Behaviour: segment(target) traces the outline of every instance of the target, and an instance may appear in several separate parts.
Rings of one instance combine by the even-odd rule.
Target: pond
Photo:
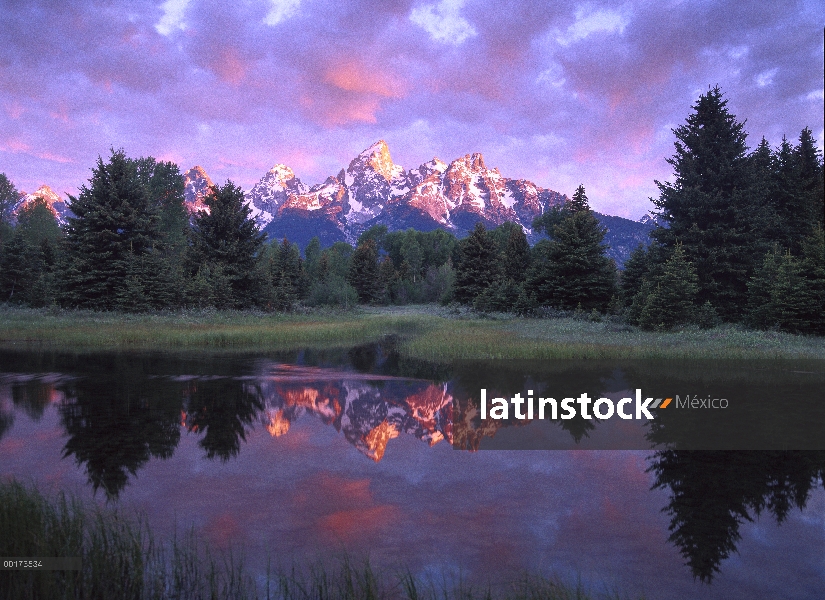
[[[193,527],[217,548],[244,548],[248,563],[262,572],[268,560],[286,566],[339,556],[368,557],[374,567],[404,568],[424,577],[456,577],[498,587],[524,571],[582,581],[594,591],[614,590],[654,598],[816,598],[825,587],[825,492],[820,478],[825,466],[822,362],[705,363],[701,362],[497,362],[436,365],[403,360],[390,340],[353,349],[248,355],[203,353],[81,353],[0,351],[0,478],[34,482],[43,491],[67,490],[83,498],[144,512],[156,534]],[[654,422],[614,419],[479,420],[480,389],[490,398],[523,395],[620,399],[641,390],[651,396],[680,396],[681,411],[659,411]],[[685,397],[729,400],[730,410],[686,408]]]

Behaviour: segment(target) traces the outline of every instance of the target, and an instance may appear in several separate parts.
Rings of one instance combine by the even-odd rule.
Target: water
[[[161,534],[193,526],[217,548],[243,547],[252,568],[263,572],[268,559],[283,566],[337,556],[369,557],[373,565],[441,578],[459,575],[471,581],[499,585],[521,572],[554,573],[574,583],[578,578],[597,592],[615,589],[652,598],[816,598],[825,587],[825,492],[817,476],[825,466],[825,454],[809,450],[823,422],[815,407],[801,411],[808,419],[790,419],[787,399],[821,398],[821,364],[742,364],[710,365],[601,363],[507,363],[431,365],[401,360],[389,342],[349,350],[261,355],[0,353],[0,477],[31,481],[46,491],[66,490],[101,504],[108,502],[145,513],[154,531]],[[739,425],[662,419],[656,432],[631,422],[499,423],[485,429],[478,420],[458,418],[483,387],[505,396],[528,389],[619,398],[638,386],[665,394],[674,389],[727,396],[784,398],[787,408]],[[795,447],[795,451],[688,452],[700,431],[758,431],[766,420],[775,424],[780,447]],[[547,447],[547,443],[569,450],[490,450],[496,447]],[[781,500],[801,496],[804,508],[791,504],[785,515]],[[460,438],[472,451],[453,449],[449,440]],[[672,518],[678,517],[677,539],[668,540]],[[757,415],[772,410],[765,402],[750,406]],[[711,573],[718,568],[710,586],[693,577]],[[672,450],[654,455],[652,441]],[[579,450],[592,447],[630,448],[634,450]],[[796,434],[798,447],[783,445]]]

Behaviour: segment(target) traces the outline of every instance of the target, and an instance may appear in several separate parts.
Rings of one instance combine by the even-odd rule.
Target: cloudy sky
[[[825,7],[819,0],[795,2],[700,0],[605,2],[532,2],[517,0],[365,0],[361,1],[299,0],[38,1],[0,0],[0,168],[19,188],[30,192],[44,182],[60,193],[74,193],[87,180],[97,157],[121,146],[132,157],[148,155],[178,163],[183,171],[200,163],[217,183],[230,179],[248,189],[275,163],[288,164],[305,183],[314,184],[344,168],[355,155],[378,139],[386,139],[395,162],[410,169],[436,156],[447,162],[470,152],[482,152],[487,166],[569,195],[581,181],[595,209],[637,219],[652,208],[647,198],[657,193],[653,180],[669,178],[671,169],[664,159],[673,153],[673,128],[684,122],[699,94],[718,84],[755,145],[763,135],[775,146],[785,134],[794,141],[806,125],[823,147],[823,34]]]

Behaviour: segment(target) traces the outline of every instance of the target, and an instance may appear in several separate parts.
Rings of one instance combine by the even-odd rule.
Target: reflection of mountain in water
[[[304,414],[336,428],[353,446],[376,462],[382,459],[389,441],[404,433],[433,445],[445,438],[458,448],[477,449],[482,438],[514,423],[480,421],[471,399],[481,386],[498,396],[532,388],[537,396],[549,389],[560,397],[641,387],[655,394],[691,390],[738,389],[747,384],[751,409],[760,396],[821,398],[822,376],[794,370],[743,368],[735,371],[731,362],[720,364],[716,374],[712,365],[635,363],[623,371],[626,381],[616,375],[616,365],[512,364],[507,368],[491,364],[455,365],[448,383],[325,367],[290,365],[265,359],[231,361],[223,358],[174,360],[166,356],[105,355],[92,357],[32,355],[27,365],[25,355],[0,355],[0,365],[16,371],[0,375],[0,437],[8,434],[21,414],[40,421],[49,403],[57,404],[66,437],[64,454],[86,470],[89,483],[113,499],[151,459],[170,459],[177,447],[182,429],[198,436],[206,458],[228,460],[237,456],[250,429],[260,422],[274,438],[288,434],[293,423]],[[766,512],[782,523],[795,508],[803,509],[825,476],[825,451],[692,451],[679,446],[700,427],[716,427],[700,413],[691,413],[683,423],[670,416],[658,419],[650,437],[673,446],[651,456],[650,469],[655,478],[654,487],[667,490],[671,541],[679,548],[694,576],[709,582],[740,542],[740,525]],[[575,441],[588,434],[582,423],[564,427]],[[816,407],[802,415],[821,429],[822,409]],[[359,364],[375,364],[380,353],[359,352]],[[746,413],[734,426],[754,429]],[[775,430],[782,424],[782,415],[767,420]],[[30,453],[39,452],[34,441]]]
[[[447,385],[423,381],[407,380],[384,376],[362,375],[325,369],[301,368],[277,365],[269,377],[247,384],[246,388],[260,394],[264,410],[260,418],[269,433],[276,437],[286,434],[294,421],[305,414],[312,415],[343,433],[346,439],[367,456],[378,462],[383,456],[388,442],[402,433],[411,435],[432,445],[444,439],[452,440],[451,425],[453,399]]]

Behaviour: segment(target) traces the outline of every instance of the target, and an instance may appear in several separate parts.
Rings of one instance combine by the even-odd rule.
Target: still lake
[[[310,351],[250,355],[202,353],[85,353],[0,350],[0,478],[34,483],[45,492],[64,490],[91,501],[143,512],[159,536],[193,527],[217,548],[243,548],[249,565],[263,573],[268,558],[282,566],[342,556],[369,557],[373,566],[406,569],[425,577],[457,577],[496,588],[523,572],[554,574],[573,583],[578,579],[595,592],[616,590],[649,598],[821,598],[825,585],[825,490],[819,477],[825,467],[825,454],[809,445],[823,434],[821,411],[803,424],[781,422],[788,410],[747,426],[756,432],[764,420],[786,429],[784,438],[760,451],[692,451],[678,448],[655,454],[645,430],[632,423],[593,426],[583,422],[502,425],[498,430],[461,426],[463,406],[484,387],[507,396],[530,389],[621,397],[641,385],[703,393],[748,384],[770,396],[822,397],[825,370],[821,362],[772,367],[765,364],[688,364],[648,365],[590,362],[548,365],[503,362],[433,365],[402,360],[388,342],[346,350]],[[665,442],[694,434],[695,424],[665,430]],[[799,447],[787,446],[791,429],[798,428]],[[693,576],[714,574],[710,585]],[[549,447],[557,450],[495,449]]]

